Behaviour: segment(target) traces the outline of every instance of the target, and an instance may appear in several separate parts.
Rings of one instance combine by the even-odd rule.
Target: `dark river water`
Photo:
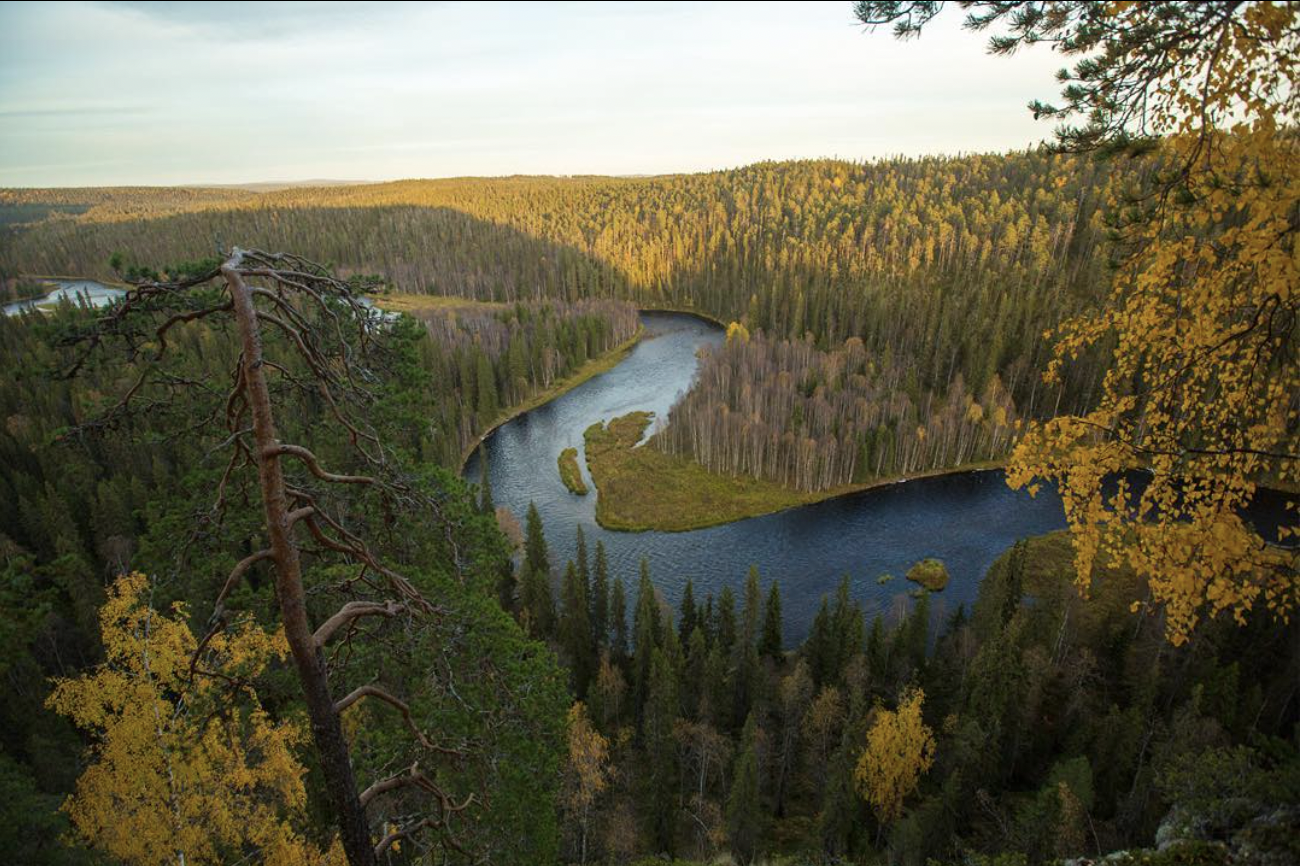
[[[963,473],[899,483],[728,525],[681,533],[607,531],[594,522],[595,491],[578,497],[562,486],[556,461],[563,448],[577,447],[586,480],[583,432],[590,424],[637,410],[651,410],[659,420],[691,384],[697,365],[696,349],[721,343],[721,329],[688,315],[645,312],[642,317],[648,335],[619,366],[499,428],[485,441],[495,502],[508,507],[523,522],[530,500],[540,511],[557,576],[575,552],[575,528],[582,526],[592,556],[598,539],[605,544],[612,576],[621,577],[627,588],[630,617],[641,558],[649,560],[652,579],[675,610],[688,577],[699,600],[729,584],[740,599],[749,564],[758,565],[764,590],[772,579],[780,581],[787,646],[803,641],[823,595],[834,593],[843,574],[850,577],[852,592],[869,614],[881,610],[888,616],[910,602],[911,583],[901,576],[914,563],[929,556],[944,560],[952,578],[947,588],[930,599],[936,619],[975,599],[979,581],[993,561],[1019,538],[1064,528],[1063,509],[1055,492],[1045,488],[1034,498],[1007,488],[1002,470]],[[481,470],[477,454],[466,465],[465,477],[477,481]],[[895,579],[881,586],[876,578],[890,573]]]

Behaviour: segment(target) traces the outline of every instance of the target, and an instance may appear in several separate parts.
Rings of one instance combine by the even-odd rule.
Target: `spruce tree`
[[[495,515],[495,506],[491,482],[491,476],[487,450],[486,446],[481,445],[479,449],[480,481],[480,511],[487,515]]]
[[[520,608],[531,635],[541,639],[549,638],[553,633],[555,621],[555,614],[549,570],[533,568],[525,562],[521,589]]]
[[[707,675],[708,651],[702,628],[696,626],[692,631],[687,643],[685,668],[682,685],[682,704],[686,716],[693,719],[700,718],[703,693],[707,684]]]
[[[851,854],[856,839],[861,832],[863,807],[854,787],[853,776],[856,753],[852,740],[853,725],[846,725],[842,741],[829,763],[829,775],[822,801],[818,824],[818,832],[823,853],[834,861],[845,859]]]
[[[673,857],[675,853],[676,821],[678,810],[678,771],[677,750],[674,727],[678,714],[677,678],[667,655],[661,649],[655,648],[650,651],[650,668],[648,690],[642,729],[646,760],[646,788],[644,800],[648,834],[654,851]]]
[[[608,627],[609,617],[609,603],[608,570],[605,548],[602,541],[598,540],[596,545],[595,566],[590,597],[591,612],[590,617],[594,640],[598,647],[607,646],[609,641]]]
[[[548,549],[540,516],[534,503],[530,501],[526,517],[525,563],[535,571],[549,572],[550,567]]]
[[[648,696],[650,670],[653,653],[661,645],[661,631],[659,625],[658,605],[644,558],[643,561],[633,620],[633,654],[632,675],[633,705],[639,718]]]
[[[576,556],[575,560],[578,576],[589,596],[590,588],[590,572],[587,547],[584,532],[582,526],[578,525],[576,531]]]
[[[758,700],[762,673],[758,652],[759,627],[761,611],[761,594],[757,567],[752,565],[747,576],[745,591],[745,601],[741,622],[743,627],[733,648],[734,692],[733,718],[738,720],[749,717]]]
[[[903,631],[904,652],[911,667],[919,671],[923,671],[927,658],[930,612],[930,593],[923,590],[905,624]]]
[[[843,670],[849,659],[861,651],[863,644],[863,619],[860,605],[850,597],[850,576],[844,574],[837,588],[835,605],[832,617],[833,639],[833,676],[836,683],[842,679]]]
[[[762,831],[762,806],[760,799],[756,738],[757,724],[755,717],[750,715],[745,725],[740,755],[736,761],[727,806],[727,826],[732,855],[739,864],[752,864],[758,856]]]
[[[717,606],[717,635],[716,642],[725,656],[729,655],[737,639],[737,631],[734,593],[729,586],[724,586],[719,595]]]
[[[610,600],[609,617],[611,632],[611,651],[616,663],[621,665],[625,663],[628,656],[628,631],[626,611],[626,596],[623,582],[621,578],[615,577]]]
[[[828,597],[823,595],[803,648],[804,655],[807,660],[814,683],[819,687],[836,684],[836,674],[834,662],[835,650],[833,644],[834,637],[831,631],[831,617]]]
[[[783,627],[779,584],[773,580],[765,606],[763,627],[760,639],[759,652],[761,656],[767,657],[775,661],[779,661],[783,654],[782,631]]]
[[[589,683],[594,674],[595,662],[591,634],[586,586],[572,560],[567,564],[563,585],[563,609],[558,630],[558,638],[568,660],[574,692],[579,700],[585,700]]]
[[[698,613],[695,602],[692,581],[688,577],[680,604],[680,616],[678,626],[680,639],[683,645],[687,645],[697,624]]]

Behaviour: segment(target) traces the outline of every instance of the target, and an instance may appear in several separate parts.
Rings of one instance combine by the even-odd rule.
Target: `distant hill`
[[[268,181],[232,184],[201,183],[185,185],[189,188],[198,189],[230,189],[254,192],[274,192],[287,189],[350,186],[373,184],[378,182],[366,180],[307,179],[298,181]]]

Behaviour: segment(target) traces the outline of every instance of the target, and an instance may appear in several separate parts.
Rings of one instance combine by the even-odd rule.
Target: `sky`
[[[899,43],[885,27],[869,33],[853,19],[849,0],[829,2],[727,3],[139,3],[135,2],[0,3],[0,187],[213,184],[316,179],[358,180],[523,174],[660,174],[736,167],[767,159],[834,157],[858,160],[889,156],[1023,149],[1051,136],[1050,124],[1032,119],[1026,103],[1055,96],[1061,57],[1040,46],[1009,58],[988,56],[985,35],[963,31],[956,9],[940,15],[918,39]]]

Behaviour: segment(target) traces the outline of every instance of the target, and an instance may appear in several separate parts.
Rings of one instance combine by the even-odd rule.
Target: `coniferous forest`
[[[1295,89],[1300,3],[863,3],[845,4],[863,46],[934,31],[950,15],[999,56],[1046,42],[1064,55],[1060,99],[1032,111],[1061,125],[1046,145],[964,155],[763,161],[725,170],[639,176],[524,175],[358,183],[0,188],[0,297],[7,303],[0,336],[0,851],[19,864],[772,864],[1272,866],[1300,861],[1300,419],[1300,144]],[[847,573],[802,616],[813,567],[766,568],[762,544],[723,546],[702,527],[826,500],[855,509],[849,491],[979,470],[1059,506],[1058,529],[999,547],[973,577],[920,551],[904,575]],[[732,577],[719,584],[611,555],[610,530],[681,529]],[[556,430],[557,406],[639,358],[646,366],[595,425]],[[547,460],[520,468],[493,438],[501,431],[556,443]],[[41,298],[61,281],[96,280],[117,291],[104,305]],[[660,312],[709,334],[687,358],[670,358]],[[670,389],[681,364],[694,371],[652,420],[638,388]],[[798,544],[798,517],[752,530]],[[649,550],[670,532],[623,533]],[[838,544],[905,545],[886,534]]]

